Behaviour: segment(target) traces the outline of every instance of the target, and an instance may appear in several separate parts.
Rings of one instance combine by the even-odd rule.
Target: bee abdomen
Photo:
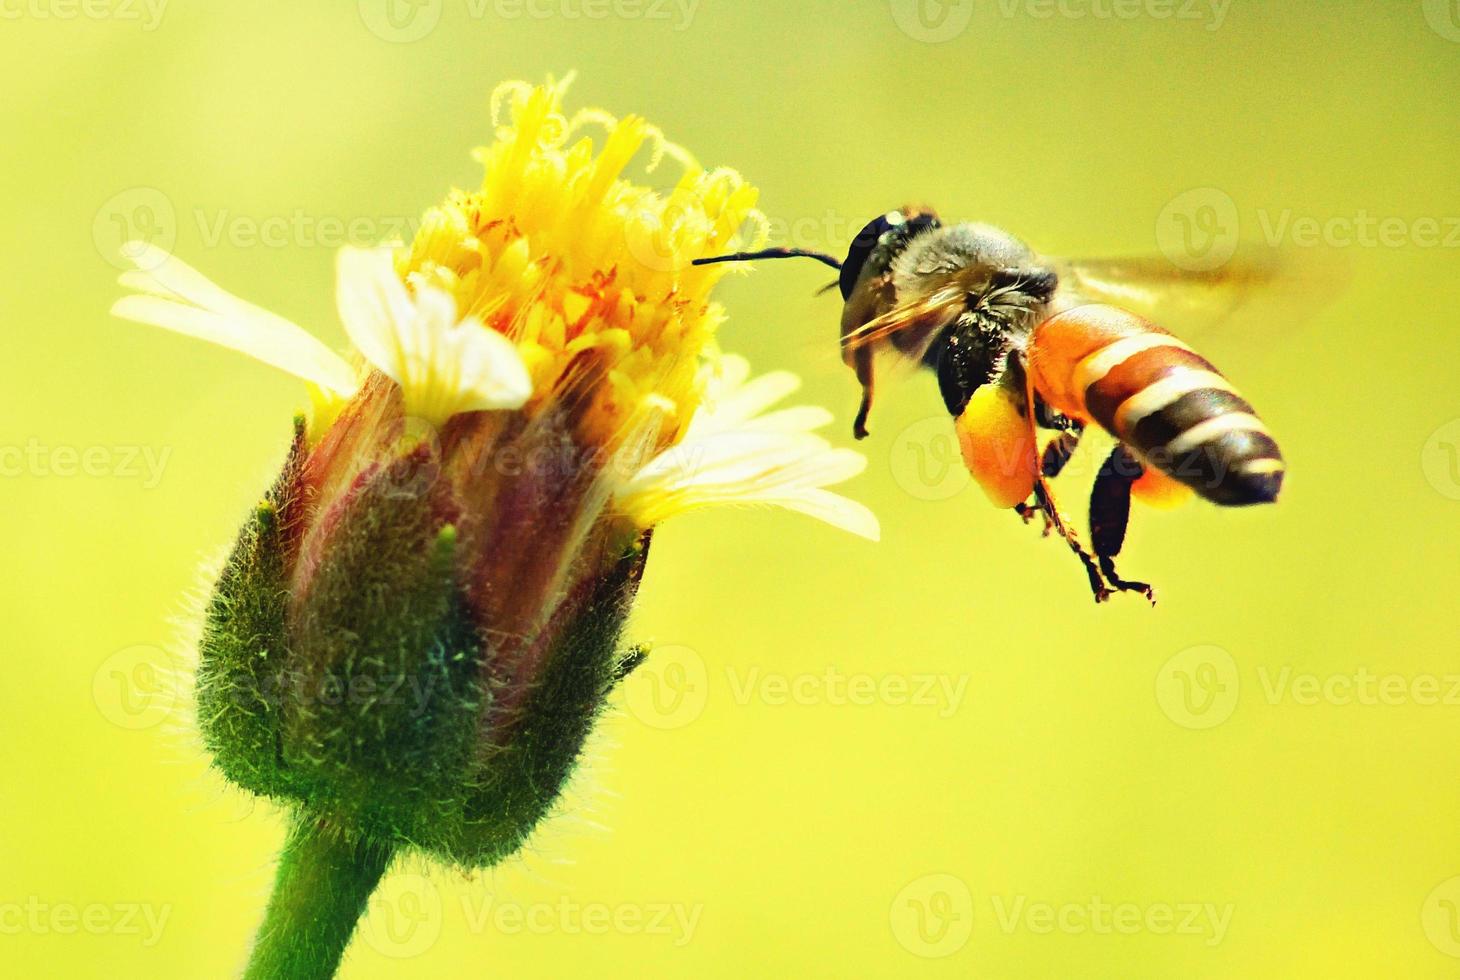
[[[1240,505],[1275,501],[1285,472],[1278,446],[1251,406],[1215,367],[1176,338],[1153,329],[1118,339],[1084,358],[1076,372],[1090,417],[1139,452],[1143,460],[1191,487],[1200,495],[1219,504]]]

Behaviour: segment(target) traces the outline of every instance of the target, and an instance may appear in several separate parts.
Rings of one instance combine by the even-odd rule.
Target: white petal
[[[733,388],[717,390],[712,386],[705,404],[691,421],[687,436],[705,435],[712,432],[733,430],[764,410],[797,390],[801,383],[797,376],[787,371],[776,371],[761,376]]]
[[[189,266],[160,248],[141,241],[125,245],[122,252],[140,268],[121,274],[119,282],[138,293],[116,301],[111,311],[119,317],[160,327],[231,348],[301,378],[342,397],[352,394],[357,385],[355,374],[346,361],[298,325],[227,293]]]
[[[750,377],[751,368],[747,359],[740,355],[726,354],[705,367],[711,389],[733,390],[743,385]]]
[[[532,394],[531,378],[514,343],[471,317],[458,323],[455,300],[447,293],[431,286],[420,286],[413,297],[396,274],[390,249],[345,249],[340,252],[338,263],[337,302],[343,324],[353,343],[371,364],[400,385],[407,412],[439,424],[460,412],[520,408]]]
[[[830,411],[820,406],[803,405],[779,410],[749,420],[741,427],[743,431],[776,432],[796,433],[801,432],[811,432],[834,422],[834,416]]]
[[[835,448],[811,431],[831,422],[831,413],[816,407],[798,406],[758,416],[758,412],[782,399],[799,384],[795,377],[780,371],[746,382],[744,361],[727,357],[719,381],[731,380],[731,386],[716,391],[716,379],[709,380],[709,400],[695,416],[683,441],[652,459],[619,486],[615,505],[647,528],[675,514],[717,505],[773,505],[800,512],[875,541],[880,534],[875,516],[864,506],[823,489],[861,473],[868,464],[864,456],[852,450]]]
[[[763,502],[801,513],[872,541],[880,541],[880,524],[874,513],[863,504],[827,490],[811,488],[780,498],[767,498]]]
[[[351,342],[372,365],[400,384],[404,381],[400,373],[401,349],[399,333],[401,325],[413,324],[416,316],[411,297],[395,271],[391,251],[383,248],[365,249],[347,247],[341,249],[337,256],[336,299],[341,322]]]

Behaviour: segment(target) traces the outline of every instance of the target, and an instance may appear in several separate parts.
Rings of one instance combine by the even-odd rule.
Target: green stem
[[[279,860],[275,885],[244,976],[245,980],[326,980],[333,977],[367,901],[391,860],[392,848],[375,842],[348,838],[318,820],[301,817],[294,819]]]

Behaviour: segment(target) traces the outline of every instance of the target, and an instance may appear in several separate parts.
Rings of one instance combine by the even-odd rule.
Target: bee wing
[[[967,309],[968,286],[965,280],[973,270],[958,270],[924,293],[911,299],[844,332],[842,342],[844,351],[849,353],[863,347],[874,346],[883,341],[889,341],[905,354],[920,358],[922,351],[936,336],[939,329],[951,322]]]
[[[1338,294],[1348,279],[1347,269],[1334,253],[1313,249],[1274,248],[1258,245],[1241,245],[1229,260],[1211,269],[1183,269],[1161,255],[1095,259],[1047,258],[1061,279],[1057,304],[1061,309],[1088,302],[1106,303],[1129,310],[1185,336],[1202,332],[1258,311],[1266,319],[1290,325],[1318,311]]]

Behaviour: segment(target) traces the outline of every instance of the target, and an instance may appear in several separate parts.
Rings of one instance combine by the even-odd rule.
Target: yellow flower
[[[121,276],[122,284],[136,291],[114,305],[116,315],[223,344],[305,379],[314,403],[309,442],[318,443],[376,371],[399,387],[405,414],[438,430],[463,413],[513,409],[526,421],[571,404],[574,443],[610,459],[606,513],[623,514],[645,529],[676,513],[716,503],[760,503],[790,507],[870,538],[877,537],[876,520],[864,507],[821,488],[852,477],[864,464],[851,450],[833,450],[809,430],[830,420],[823,412],[787,411],[752,417],[796,386],[784,372],[745,386],[752,396],[718,420],[706,395],[747,382],[743,361],[717,358],[713,334],[725,314],[709,295],[726,267],[691,265],[692,259],[725,251],[747,227],[758,237],[765,221],[754,208],[756,190],[729,169],[704,170],[641,117],[616,119],[597,109],[564,115],[565,82],[540,86],[507,82],[491,97],[496,140],[475,153],[486,170],[480,190],[454,193],[427,214],[409,246],[343,250],[338,264],[337,302],[342,323],[360,358],[352,365],[301,328],[225,292],[176,258],[140,242],[124,250],[138,268]],[[628,181],[623,173],[641,153],[652,171],[667,157],[684,169],[673,190],[663,194]],[[684,438],[713,432],[715,444],[673,453]],[[601,146],[583,132],[589,125],[605,130]],[[727,419],[745,431],[735,436]]]

